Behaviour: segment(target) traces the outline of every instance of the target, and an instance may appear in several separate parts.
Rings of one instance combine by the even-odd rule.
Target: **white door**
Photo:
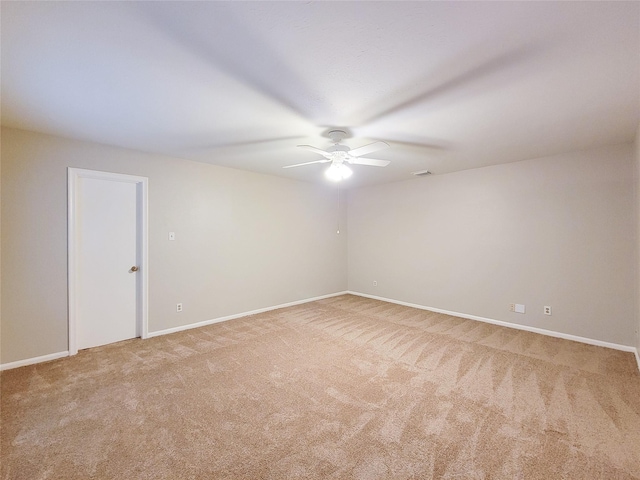
[[[145,183],[136,177],[75,169],[70,169],[70,226],[74,227],[70,235],[70,276],[70,342],[70,354],[76,353],[78,349],[90,348],[140,336],[142,332],[141,323],[143,294],[142,290],[144,273],[143,224],[146,219],[142,203]]]

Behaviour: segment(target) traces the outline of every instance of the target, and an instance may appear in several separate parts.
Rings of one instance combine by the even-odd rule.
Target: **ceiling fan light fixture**
[[[329,179],[336,182],[349,178],[353,173],[351,169],[343,164],[332,163],[329,167],[325,172],[325,176]]]

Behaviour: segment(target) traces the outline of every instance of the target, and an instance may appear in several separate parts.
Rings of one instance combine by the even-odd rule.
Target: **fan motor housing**
[[[341,130],[333,130],[328,133],[328,137],[335,143],[340,143],[343,139],[347,137],[347,133],[345,131]]]

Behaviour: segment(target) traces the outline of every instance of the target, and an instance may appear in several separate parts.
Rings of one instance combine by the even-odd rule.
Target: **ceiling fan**
[[[297,145],[299,147],[319,154],[326,158],[320,160],[285,166],[282,168],[290,168],[319,163],[332,163],[324,174],[330,179],[334,181],[339,181],[350,177],[353,172],[345,163],[351,164],[384,167],[388,165],[391,161],[366,158],[361,156],[390,147],[387,143],[382,141],[378,141],[352,150],[348,147],[339,143],[348,136],[344,130],[333,130],[328,133],[329,137],[335,144],[326,151],[309,145]]]

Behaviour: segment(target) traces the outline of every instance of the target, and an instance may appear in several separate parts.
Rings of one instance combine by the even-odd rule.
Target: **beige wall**
[[[11,129],[2,129],[2,206],[1,219],[2,283],[1,364],[67,350],[67,166],[145,176],[149,177],[149,331],[155,331],[346,290],[346,228],[336,235],[338,209],[336,189],[182,160]],[[184,302],[184,313],[175,313],[176,302]],[[168,242],[168,231],[176,231],[176,241]],[[347,210],[343,207],[342,216],[345,223]]]
[[[624,145],[359,189],[349,192],[349,258],[344,217],[341,235],[336,235],[337,204],[334,189],[209,165],[11,129],[2,129],[0,193],[1,311],[0,364],[67,350],[66,257],[66,166],[147,176],[150,180],[150,332],[339,291],[347,288],[355,291],[443,309],[532,326],[625,345],[634,345],[634,319],[640,323],[637,280],[640,273],[639,247],[640,203],[634,206],[633,167],[640,169],[640,129],[635,147]],[[509,302],[527,304],[525,316],[507,312]],[[553,317],[542,315],[542,305],[553,306]],[[167,231],[176,231],[177,241],[168,242]],[[185,312],[175,313],[176,302],[184,302]]]
[[[2,304],[1,300],[2,296],[2,288],[1,284],[2,274],[1,276],[2,268],[2,240],[1,242],[2,234],[2,210],[1,206],[2,190],[2,179],[1,175],[2,167],[2,157],[1,153],[2,137],[2,133],[0,128],[0,365],[2,362],[2,327],[1,329],[2,321]]]
[[[637,131],[634,148],[635,158],[635,178],[634,187],[635,185],[636,215],[636,235],[635,239],[636,243],[636,300],[636,320],[635,333],[636,347],[638,350],[638,355],[640,355],[640,124]]]
[[[434,175],[381,186],[356,189],[349,193],[349,290],[456,312],[536,327],[588,338],[630,346],[634,345],[635,293],[634,237],[635,229],[633,190],[633,152],[630,144],[442,175]],[[510,303],[526,304],[526,315],[511,313],[508,309]],[[544,305],[552,305],[552,316],[543,315]]]

